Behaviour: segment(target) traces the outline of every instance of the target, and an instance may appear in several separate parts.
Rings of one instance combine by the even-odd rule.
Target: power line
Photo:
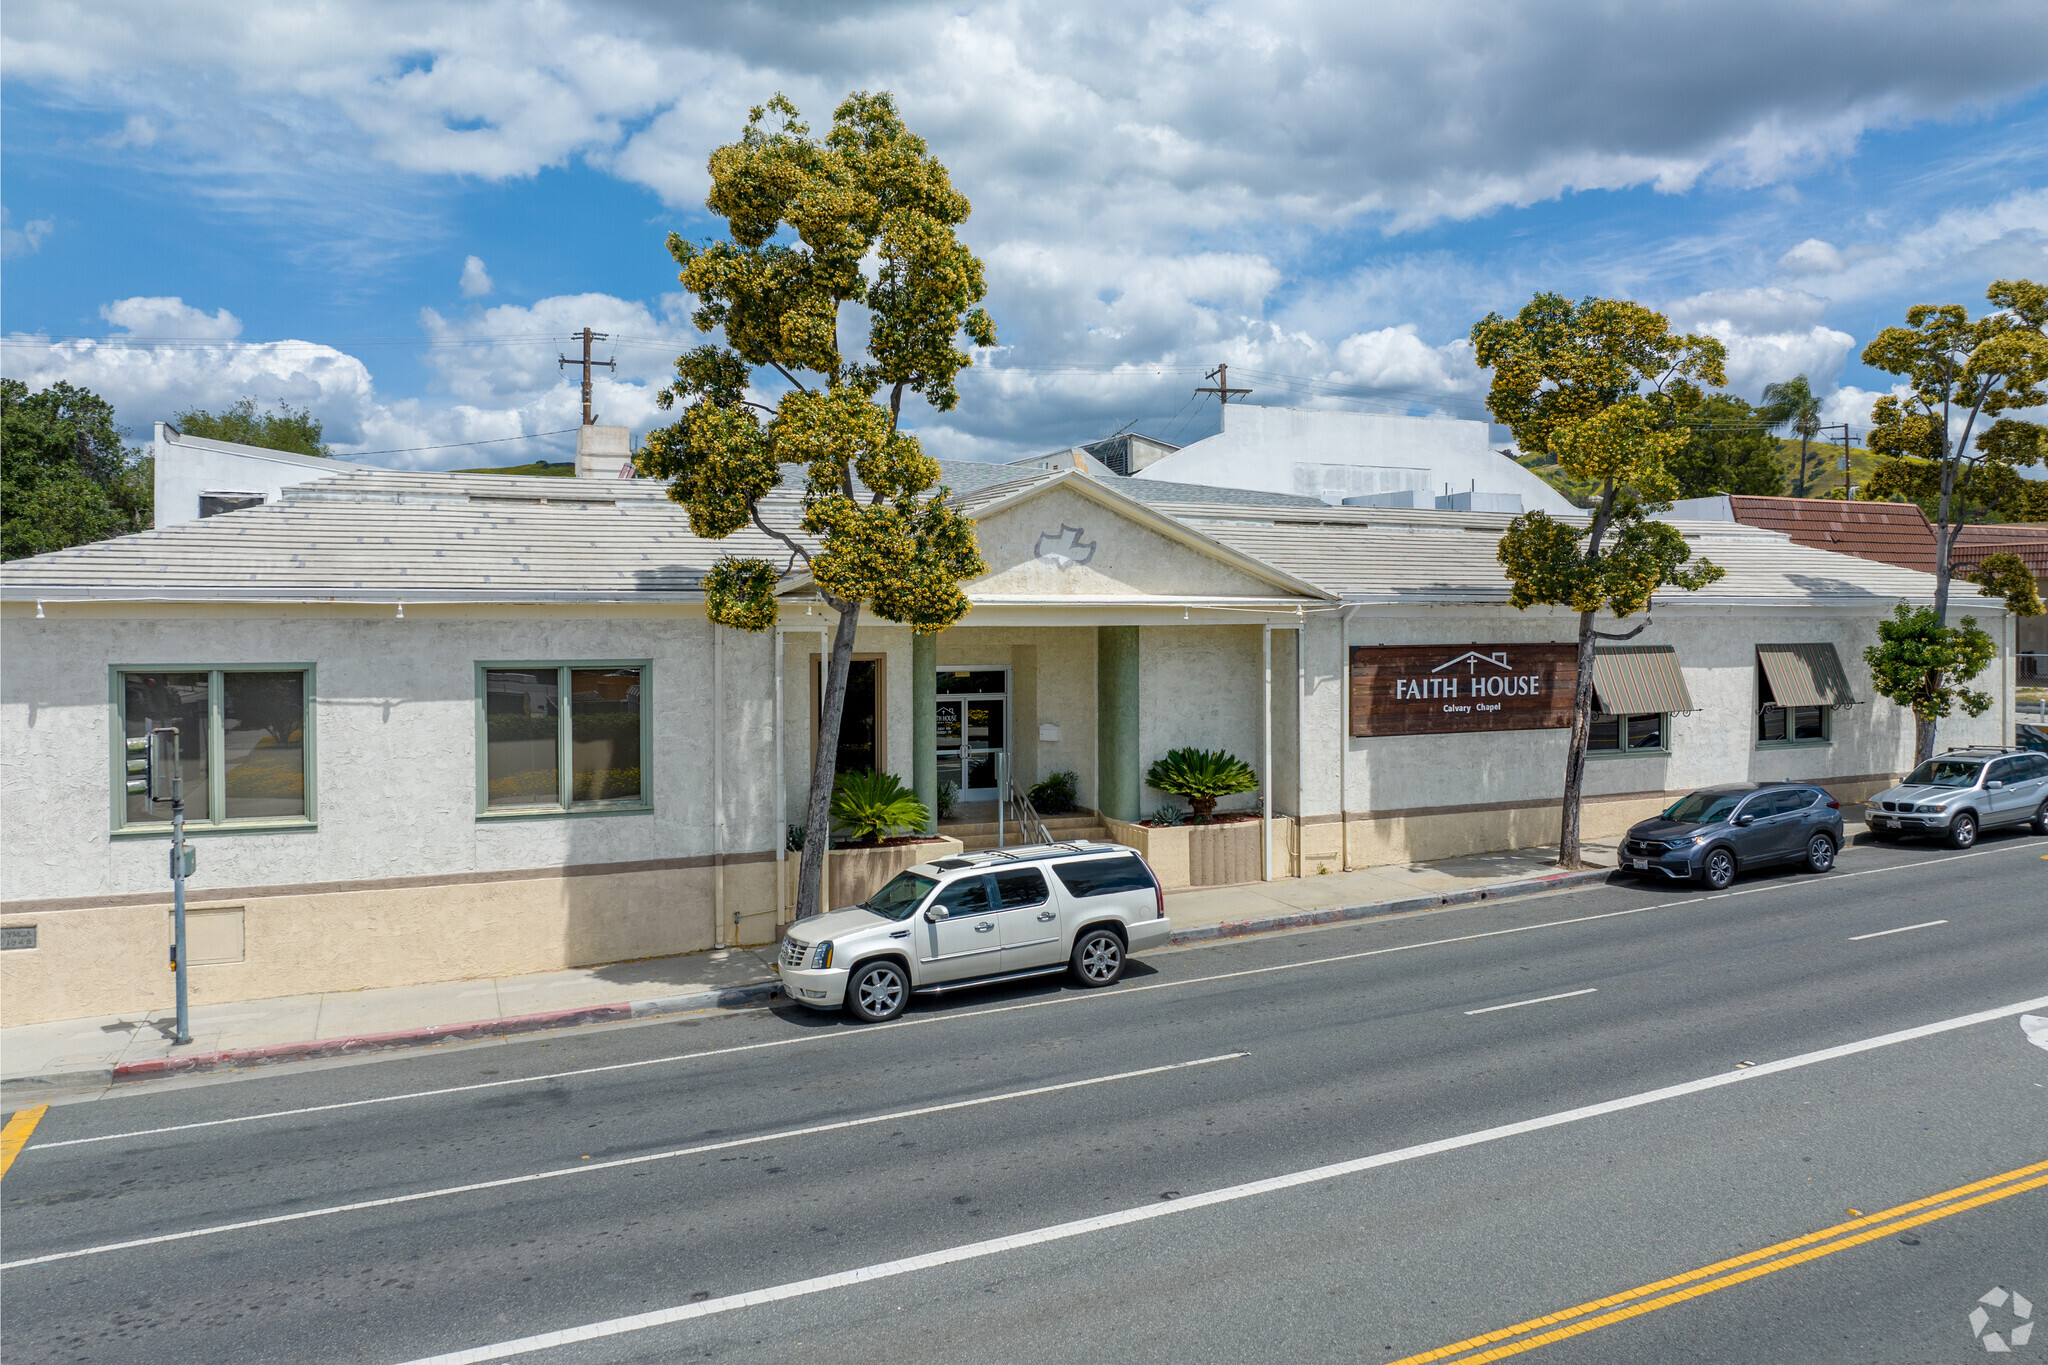
[[[579,428],[569,428],[556,431],[533,433],[526,435],[404,448],[349,452],[345,458],[354,459],[361,456],[417,452],[531,440],[574,433]]]

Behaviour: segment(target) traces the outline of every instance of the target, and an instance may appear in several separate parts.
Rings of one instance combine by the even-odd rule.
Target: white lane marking
[[[1505,1004],[1465,1011],[1467,1017],[1539,1003],[1543,1003],[1597,993],[1597,988],[1588,988],[1581,990],[1568,992]]]
[[[515,1176],[211,1226],[0,1263],[0,1270],[11,1270],[111,1252],[285,1223],[590,1173],[896,1121],[1139,1078],[1246,1057],[1245,1051],[1193,1060],[849,1120],[844,1120],[601,1162],[592,1162]]]
[[[2048,1017],[2024,1015],[2020,1020],[2023,1031],[2030,1042],[2048,1051]]]
[[[1825,886],[1835,881],[2002,853],[2024,845],[2006,844],[1858,872],[1835,871],[1829,877],[1788,884],[1763,885],[1513,928],[1144,985],[1124,984],[1105,990],[1056,996],[1048,999],[895,1021],[830,1034],[806,1035],[537,1075],[147,1129],[32,1144],[28,1150],[44,1150],[317,1113],[510,1086],[540,1083],[807,1043],[823,1043],[872,1037],[888,1030],[940,1024],[1016,1011],[1107,1000],[1138,992],[1181,987],[1268,973],[1344,962],[1381,955],[1683,907],[1734,896]],[[1495,906],[1494,902],[1478,901],[1441,907],[1423,915]],[[1354,922],[1359,927],[1408,922],[1415,914]],[[1566,888],[1559,895],[1594,890],[1597,886]],[[1215,940],[1197,947],[1233,940]]]
[[[1860,941],[1947,924],[1949,920],[1941,919],[1897,928],[1854,936],[1850,937],[1848,941]]]
[[[1020,1233],[765,1288],[418,1359],[406,1365],[472,1365],[810,1295],[1186,1213],[1194,1209],[1238,1201],[1581,1121],[2005,1018],[2048,1005],[2048,997],[1934,1023],[1574,1109],[1400,1149]]]

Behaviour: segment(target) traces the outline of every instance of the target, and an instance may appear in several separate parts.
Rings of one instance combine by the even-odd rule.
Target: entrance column
[[[929,813],[925,833],[935,833],[938,808],[936,673],[936,634],[913,633],[912,638],[912,670],[913,738],[912,787],[915,795]]]
[[[1140,818],[1139,679],[1139,628],[1135,626],[1103,626],[1097,628],[1097,712],[1096,777],[1098,806],[1103,816],[1132,822]]]

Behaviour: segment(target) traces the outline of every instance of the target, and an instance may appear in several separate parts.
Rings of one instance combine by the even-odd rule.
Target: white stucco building
[[[154,431],[154,525],[157,529],[281,499],[284,489],[325,477],[372,468],[355,463],[185,435],[169,423],[156,421]]]
[[[713,627],[702,610],[701,576],[721,555],[769,550],[756,532],[706,543],[657,483],[354,470],[282,488],[276,501],[0,567],[1,912],[34,946],[0,952],[0,991],[9,1024],[151,1007],[166,1000],[164,823],[121,787],[124,739],[156,725],[180,726],[198,851],[192,991],[203,1002],[548,970],[773,939],[795,883],[784,834],[801,816],[816,706],[817,659],[835,621],[799,577],[787,580],[779,625],[759,635]],[[1574,638],[1570,613],[1511,609],[1495,552],[1505,514],[1322,506],[1253,492],[1001,466],[944,466],[988,561],[963,623],[933,638],[864,618],[841,753],[934,789],[942,774],[991,797],[999,761],[1023,784],[1068,769],[1111,835],[1146,847],[1171,884],[1299,873],[1553,842],[1566,732],[1520,708],[1557,693],[1554,646]],[[1794,544],[1779,533],[1697,522],[1680,529],[1728,575],[1703,593],[1660,596],[1650,628],[1595,672],[1607,710],[1588,777],[1587,831],[1608,835],[1697,786],[1736,779],[1812,778],[1852,801],[1892,781],[1911,759],[1911,717],[1873,695],[1861,653],[1894,603],[1930,597],[1927,575]],[[1137,823],[1169,799],[1143,784],[1150,763],[1179,746],[1228,749],[1254,764],[1265,790],[1226,804],[1270,819],[1218,829],[1245,850]],[[1943,724],[1944,743],[2006,741],[2013,729],[2009,620],[1990,602],[1976,612],[2001,644],[1991,713]],[[1407,675],[1436,680],[1421,705]],[[794,521],[793,490],[769,514]]]
[[[1538,510],[1564,515],[1577,510],[1544,480],[1489,446],[1489,425],[1482,422],[1238,404],[1223,407],[1220,433],[1143,464],[1133,477],[1312,497],[1327,502],[1414,508],[1515,513]]]

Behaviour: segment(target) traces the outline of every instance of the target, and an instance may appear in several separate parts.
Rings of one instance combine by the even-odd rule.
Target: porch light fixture
[[[396,619],[403,620],[405,615],[402,601],[397,602]]]
[[[44,606],[42,600],[38,599],[36,605],[36,619],[45,619]]]

